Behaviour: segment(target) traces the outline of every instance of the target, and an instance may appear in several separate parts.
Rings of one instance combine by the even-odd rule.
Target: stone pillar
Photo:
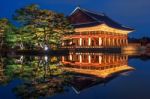
[[[103,38],[99,37],[99,46],[103,45],[102,44],[102,39]]]
[[[72,60],[72,54],[69,55],[69,60],[73,61]]]
[[[79,45],[82,46],[82,38],[80,38],[79,41]]]
[[[107,38],[107,47],[110,46],[109,42],[110,44],[109,39],[109,38]]]
[[[126,41],[126,47],[128,44],[128,39],[124,40]]]
[[[115,56],[113,54],[112,58],[112,62],[115,62]]]
[[[103,38],[102,41],[102,45],[105,46],[105,38]]]
[[[113,37],[112,39],[112,44],[113,48],[115,46],[115,42]]]
[[[125,46],[124,39],[123,37],[122,42],[122,46]]]
[[[123,39],[121,39],[121,46],[124,46],[123,41]]]
[[[63,40],[62,45],[63,47],[65,45]]]
[[[123,39],[120,39],[120,45],[123,46],[123,41],[122,43]]]
[[[119,47],[121,44],[120,43],[120,39],[118,39],[118,43]]]
[[[116,47],[116,41],[114,37],[113,42],[114,45],[112,46]]]
[[[107,38],[105,38],[105,46],[107,46]]]
[[[66,61],[65,60],[64,56],[62,56],[62,62]]]
[[[106,43],[106,38],[104,38],[104,46],[108,45],[106,44],[107,42]]]
[[[88,55],[88,63],[91,63],[91,55]]]
[[[109,37],[108,40],[108,46],[111,46],[111,42]]]
[[[122,39],[120,39],[120,46],[122,46]]]
[[[88,45],[91,46],[91,38],[89,36],[88,41]]]
[[[126,45],[126,39],[123,39],[123,43],[125,47]]]
[[[102,46],[104,46],[104,38],[102,38]]]
[[[99,64],[103,63],[102,62],[102,56],[99,56]]]
[[[109,46],[112,46],[112,43],[111,38],[108,38]]]
[[[79,55],[79,62],[82,63],[82,57],[83,56]]]
[[[116,46],[118,46],[118,38],[116,38],[115,41],[116,42]]]

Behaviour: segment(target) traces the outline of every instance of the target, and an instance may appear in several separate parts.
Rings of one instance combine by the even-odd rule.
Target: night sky
[[[102,12],[106,14],[106,15],[110,17],[114,20],[124,25],[134,28],[136,31],[130,34],[130,37],[134,37],[139,38],[145,36],[149,36],[150,38],[150,29],[149,31],[150,25],[150,0],[0,0],[0,18],[6,17],[10,19],[12,18],[12,14],[14,13],[16,9],[20,8],[26,5],[33,4],[38,4],[43,9],[47,9],[62,13],[66,14],[64,15],[69,15],[75,7],[79,5],[82,8],[92,11],[98,12]]]

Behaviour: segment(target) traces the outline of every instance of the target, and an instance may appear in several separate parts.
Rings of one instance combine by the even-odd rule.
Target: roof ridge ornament
[[[77,6],[71,13],[69,16],[71,16],[76,10],[81,9],[80,6]]]

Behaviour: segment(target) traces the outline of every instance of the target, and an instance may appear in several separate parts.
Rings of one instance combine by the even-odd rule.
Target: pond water
[[[0,99],[150,99],[150,57],[147,55],[128,55],[113,53],[92,53],[84,52],[86,53],[76,52],[71,52],[67,55],[57,56],[45,56],[47,55],[40,56],[18,55],[14,55],[0,56]]]

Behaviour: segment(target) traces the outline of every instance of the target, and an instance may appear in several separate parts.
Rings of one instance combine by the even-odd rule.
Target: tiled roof
[[[95,26],[103,23],[97,22],[88,22],[90,23],[86,23],[76,24],[71,24],[76,28],[88,27]]]
[[[90,17],[95,20],[95,22],[91,22],[78,24],[74,24],[72,25],[76,28],[82,27],[86,27],[98,25],[104,23],[109,26],[113,28],[115,28],[125,30],[133,31],[134,29],[127,27],[118,23],[114,21],[110,18],[104,14],[102,13],[96,13],[83,9],[79,7],[77,7],[71,14],[69,17],[71,17],[75,12],[80,10],[81,11],[85,14],[89,16]]]

